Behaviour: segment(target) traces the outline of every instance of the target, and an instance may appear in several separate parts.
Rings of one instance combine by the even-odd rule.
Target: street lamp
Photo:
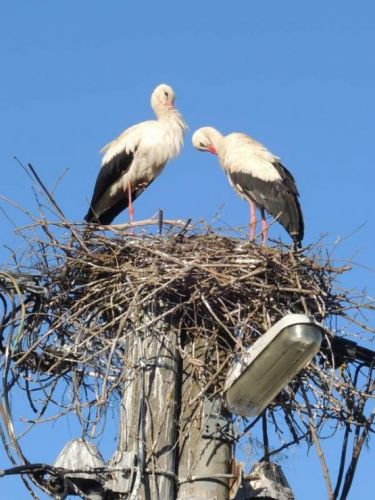
[[[224,387],[225,406],[233,413],[244,416],[252,416],[259,415],[276,396],[312,359],[319,350],[322,339],[323,327],[313,319],[303,314],[288,314],[274,325],[247,350],[241,360],[236,363],[229,372]]]

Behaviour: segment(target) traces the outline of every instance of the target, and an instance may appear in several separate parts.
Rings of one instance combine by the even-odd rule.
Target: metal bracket
[[[225,409],[219,398],[213,401],[205,398],[203,405],[203,414],[204,424],[202,427],[202,438],[207,439],[214,439],[226,442],[231,442],[235,439],[231,416]]]
[[[135,453],[131,452],[126,452],[116,451],[114,455],[109,462],[109,466],[120,469],[119,471],[115,471],[111,473],[111,477],[106,481],[105,486],[107,490],[117,494],[125,494],[131,491],[133,484],[135,468],[137,463],[137,457]]]

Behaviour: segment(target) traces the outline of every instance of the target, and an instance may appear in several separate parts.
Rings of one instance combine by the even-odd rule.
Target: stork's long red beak
[[[209,145],[207,148],[209,152],[210,152],[215,155],[217,155],[217,151],[215,147],[213,145]]]

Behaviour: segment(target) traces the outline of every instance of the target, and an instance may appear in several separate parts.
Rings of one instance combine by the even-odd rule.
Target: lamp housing
[[[302,369],[306,367],[319,350],[322,340],[323,327],[312,318],[302,314],[288,314],[276,323],[250,347],[239,361],[229,371],[224,387],[224,395],[226,408],[233,413],[244,416],[255,416],[260,414],[278,394]]]

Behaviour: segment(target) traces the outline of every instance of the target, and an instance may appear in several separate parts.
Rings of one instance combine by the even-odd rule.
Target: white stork
[[[270,153],[264,146],[245,134],[241,133],[234,133],[224,136],[218,131],[211,127],[204,127],[195,132],[192,139],[193,145],[197,150],[208,151],[218,156],[219,161],[228,177],[230,184],[240,197],[248,201],[250,208],[250,240],[254,239],[257,220],[255,210],[257,205],[260,209],[262,221],[262,234],[263,244],[267,239],[268,227],[265,217],[265,210],[279,221],[291,236],[295,243],[300,246],[304,233],[304,226],[303,217],[299,201],[299,194],[293,176],[280,162],[279,158]]]
[[[130,127],[102,149],[103,155],[100,171],[98,175],[89,209],[85,217],[85,221],[103,224],[110,224],[119,213],[128,207],[130,220],[132,224],[134,212],[132,203],[161,172],[167,162],[178,155],[183,145],[183,137],[186,125],[180,113],[174,108],[175,94],[172,88],[164,83],[155,88],[151,96],[151,105],[158,119],[143,122]]]

